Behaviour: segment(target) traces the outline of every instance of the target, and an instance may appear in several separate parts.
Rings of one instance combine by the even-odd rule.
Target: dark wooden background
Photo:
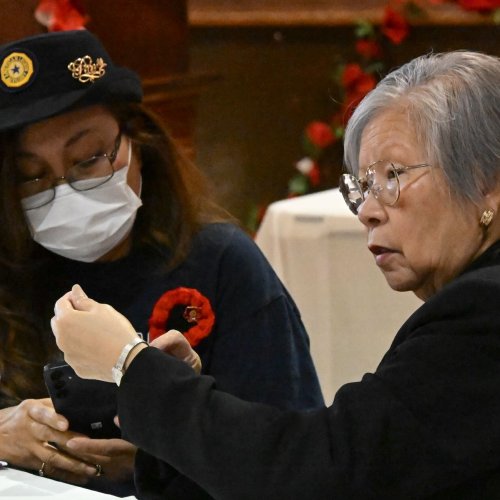
[[[354,59],[353,21],[362,18],[379,23],[386,0],[131,0],[80,0],[92,20],[87,27],[101,38],[116,62],[134,68],[143,77],[147,103],[163,117],[173,135],[213,181],[215,191],[221,203],[244,222],[254,204],[265,204],[286,196],[288,179],[295,173],[294,165],[304,154],[301,145],[303,129],[310,120],[327,120],[335,109],[332,99],[338,91],[330,76],[337,63]],[[447,3],[427,9],[427,16],[416,21],[409,38],[399,47],[387,44],[385,58],[387,69],[397,66],[416,56],[433,50],[472,49],[500,55],[500,27],[478,13],[466,13],[455,5]],[[0,43],[45,30],[32,16],[39,0],[0,0]],[[338,156],[327,179],[333,186],[342,166]]]
[[[338,90],[332,82],[331,75],[338,61],[355,60],[353,23],[361,17],[376,23],[381,21],[386,0],[239,0],[189,0],[191,69],[198,71],[214,71],[222,77],[205,92],[199,103],[195,130],[198,161],[213,179],[222,202],[244,221],[253,204],[270,202],[287,196],[287,181],[295,172],[294,163],[304,155],[301,144],[304,127],[312,119],[328,119],[335,109],[332,99]],[[399,46],[386,45],[385,58],[387,69],[393,68],[423,53],[456,49],[472,49],[500,55],[500,26],[494,26],[489,18],[473,12],[465,12],[453,4],[440,4],[426,10],[427,16],[417,21],[408,39]],[[339,156],[327,181],[335,183],[342,166]]]

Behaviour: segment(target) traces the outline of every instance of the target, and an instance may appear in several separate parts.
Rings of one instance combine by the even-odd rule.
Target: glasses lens
[[[97,156],[76,164],[69,169],[66,176],[73,189],[80,191],[84,191],[96,188],[110,179],[113,175],[114,171],[109,157],[104,155],[102,156]]]
[[[342,194],[347,205],[350,210],[357,216],[359,206],[360,206],[364,199],[361,187],[359,181],[353,175],[349,174],[343,174],[340,178],[339,185],[339,189]]]
[[[18,188],[19,194],[23,208],[27,210],[38,208],[46,204],[51,202],[54,197],[55,192],[49,181],[44,179],[36,179],[31,181],[21,183]]]
[[[55,193],[54,187],[49,189],[41,192],[31,196],[21,198],[21,203],[24,210],[29,210],[41,207],[49,203],[54,199]]]
[[[366,179],[370,190],[378,200],[387,205],[392,205],[397,202],[399,195],[399,178],[396,170],[391,162],[383,161],[374,164],[367,169]]]

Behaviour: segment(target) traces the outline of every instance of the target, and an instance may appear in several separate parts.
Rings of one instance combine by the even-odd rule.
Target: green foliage
[[[251,234],[255,234],[258,228],[260,223],[259,218],[260,211],[258,205],[252,205],[249,210],[247,216],[245,223],[245,226]]]
[[[500,7],[493,12],[493,22],[498,25],[500,25]]]
[[[308,192],[309,188],[309,182],[307,177],[302,174],[297,174],[289,180],[288,189],[289,193],[297,195],[302,195]]]
[[[361,19],[355,22],[355,29],[354,31],[356,38],[373,38],[376,36],[374,26],[369,22]]]
[[[303,136],[302,147],[305,154],[305,155],[313,159],[317,159],[320,155],[322,151],[322,150],[315,145],[310,141],[306,135]]]
[[[420,20],[428,17],[427,12],[419,5],[413,1],[408,1],[404,6],[405,17],[410,21]]]

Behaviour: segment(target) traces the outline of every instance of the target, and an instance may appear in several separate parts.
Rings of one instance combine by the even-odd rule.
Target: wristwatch
[[[112,369],[112,375],[113,379],[118,386],[120,385],[122,377],[125,372],[124,366],[127,359],[130,353],[138,344],[143,343],[147,345],[149,344],[139,336],[131,342],[124,346],[119,357],[118,358],[116,363]]]

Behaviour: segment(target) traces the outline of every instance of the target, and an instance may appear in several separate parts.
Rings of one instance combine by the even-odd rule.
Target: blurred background
[[[387,21],[385,9],[391,7],[412,23],[407,35],[400,43],[393,43],[386,37],[378,37],[383,63],[374,72],[380,75],[420,54],[455,49],[473,49],[500,55],[500,26],[494,23],[492,14],[466,10],[456,2],[392,2],[373,0],[297,0],[284,2],[277,0],[190,0],[188,10],[190,25],[190,68],[196,72],[215,72],[219,77],[200,98],[195,130],[195,139],[198,163],[212,176],[223,204],[244,221],[255,205],[261,206],[289,195],[289,180],[297,174],[295,164],[308,153],[303,137],[307,124],[318,119],[327,122],[338,109],[338,101],[343,98],[337,81],[339,67],[352,61],[364,62],[356,50],[356,43],[363,34],[356,31],[363,20],[374,25],[374,30]],[[341,144],[337,145],[324,161],[320,182],[313,190],[335,186],[341,169]]]
[[[220,202],[252,231],[256,228],[256,220],[271,201],[335,186],[341,169],[341,130],[331,119],[338,111],[346,92],[340,81],[346,65],[355,63],[378,79],[386,72],[419,54],[463,48],[500,54],[499,0],[429,0],[411,1],[393,0],[218,0],[0,0],[1,23],[0,42],[50,29],[67,29],[74,20],[74,9],[82,15],[86,27],[99,35],[116,61],[136,69],[144,79],[148,103],[162,115],[173,134],[211,179]],[[316,121],[331,125],[335,140],[324,139],[324,130],[316,130],[320,137],[303,138],[309,124]],[[297,161],[308,157],[319,163],[319,170],[298,179]],[[362,40],[377,43],[381,53],[363,55],[358,44]]]

